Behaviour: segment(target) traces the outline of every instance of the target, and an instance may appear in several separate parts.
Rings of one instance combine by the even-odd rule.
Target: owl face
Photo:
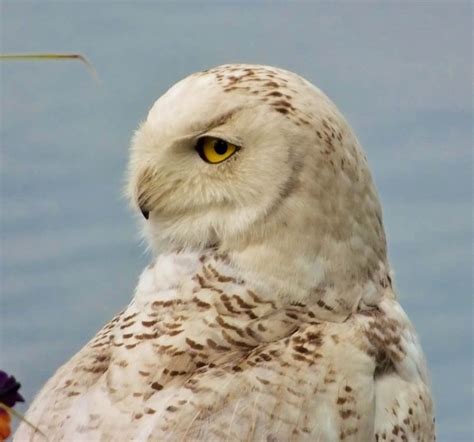
[[[307,269],[308,285],[315,283],[316,276],[330,280],[344,272],[350,280],[375,271],[386,259],[386,248],[380,206],[364,154],[346,121],[327,97],[310,83],[295,74],[271,67],[247,65],[226,65],[190,76],[175,85],[154,104],[146,120],[134,135],[130,156],[128,193],[137,212],[142,214],[146,234],[153,248],[159,250],[187,247],[200,248],[218,245],[225,250],[237,251],[252,248],[250,266],[256,268],[266,259],[281,255],[281,268],[288,268],[292,278],[302,280],[300,270],[290,268],[297,261]],[[265,249],[259,256],[256,250],[260,244]]]
[[[307,145],[311,138],[309,129],[298,127],[282,113],[273,110],[260,95],[235,92],[225,92],[213,74],[191,76],[174,86],[156,102],[133,139],[129,171],[129,194],[135,207],[143,214],[145,228],[154,245],[159,247],[167,243],[180,246],[194,246],[203,247],[241,236],[251,227],[262,222],[275,208],[295,184],[295,179],[303,164]]]

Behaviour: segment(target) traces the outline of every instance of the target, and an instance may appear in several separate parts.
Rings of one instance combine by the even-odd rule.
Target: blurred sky
[[[114,2],[44,2],[2,1],[1,6],[1,52],[83,52],[94,64],[102,81],[99,85],[78,62],[2,62],[1,67],[1,266],[0,365],[22,381],[24,395],[30,402],[42,384],[106,322],[130,300],[138,275],[148,259],[139,240],[136,223],[121,194],[130,136],[156,98],[177,80],[195,71],[228,62],[266,63],[295,71],[322,88],[336,103],[353,126],[367,152],[382,200],[391,258],[402,303],[417,328],[429,362],[437,406],[439,440],[472,441],[472,155],[472,66],[471,3],[458,1],[433,2],[269,3],[238,2],[188,3]]]

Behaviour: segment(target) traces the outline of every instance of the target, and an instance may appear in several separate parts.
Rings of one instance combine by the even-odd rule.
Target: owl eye
[[[227,159],[235,153],[239,148],[239,147],[224,140],[218,138],[208,137],[202,137],[197,141],[196,149],[200,157],[205,161],[212,164],[217,164]]]

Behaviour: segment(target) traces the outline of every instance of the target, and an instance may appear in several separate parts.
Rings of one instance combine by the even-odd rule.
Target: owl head
[[[333,279],[357,280],[370,278],[386,265],[386,245],[379,202],[364,153],[348,124],[332,102],[318,89],[296,74],[272,67],[240,64],[222,66],[192,75],[177,83],[157,100],[133,138],[129,164],[128,194],[137,213],[141,213],[146,234],[154,250],[171,250],[182,247],[197,249],[216,247],[231,254],[240,264],[262,272],[270,265],[295,286],[305,287],[333,283]]]

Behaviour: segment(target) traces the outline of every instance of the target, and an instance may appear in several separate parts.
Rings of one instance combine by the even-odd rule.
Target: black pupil
[[[227,144],[228,143],[223,140],[217,140],[214,145],[214,149],[217,154],[222,155],[226,153],[228,148]]]

